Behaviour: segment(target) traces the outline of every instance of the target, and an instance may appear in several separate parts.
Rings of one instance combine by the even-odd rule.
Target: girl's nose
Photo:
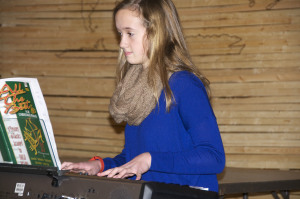
[[[122,35],[120,42],[120,48],[123,48],[127,47],[127,41],[125,37],[123,36]]]

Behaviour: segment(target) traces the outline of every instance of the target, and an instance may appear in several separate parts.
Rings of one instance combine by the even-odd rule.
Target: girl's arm
[[[178,111],[186,130],[190,135],[193,141],[194,148],[192,150],[179,152],[150,152],[152,159],[150,171],[152,170],[169,173],[188,174],[209,174],[220,173],[224,169],[225,163],[225,155],[221,138],[217,123],[203,84],[195,75],[187,72],[181,72],[170,84],[178,107]]]

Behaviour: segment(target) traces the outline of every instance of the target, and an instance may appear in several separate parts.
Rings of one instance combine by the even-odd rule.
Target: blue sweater
[[[204,86],[200,80],[190,72],[181,71],[175,73],[170,77],[169,82],[172,91],[175,98],[175,103],[171,107],[170,112],[166,112],[166,105],[164,92],[161,93],[159,101],[155,108],[144,120],[139,126],[134,126],[126,125],[125,130],[125,145],[122,153],[113,158],[104,158],[105,170],[125,164],[141,153],[150,152],[152,159],[150,170],[142,175],[142,180],[169,183],[202,187],[218,192],[218,183],[216,174],[222,172],[225,165],[225,156],[222,142],[215,116],[212,109]]]

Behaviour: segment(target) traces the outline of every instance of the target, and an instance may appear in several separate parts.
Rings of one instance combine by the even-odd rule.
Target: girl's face
[[[137,11],[133,11],[128,9],[121,9],[116,13],[115,20],[116,28],[119,33],[121,38],[120,43],[120,47],[123,51],[127,61],[131,64],[142,64],[144,68],[148,66],[149,60],[147,56],[147,48],[148,48],[146,36],[146,29],[143,24],[143,20],[139,17],[139,13]]]

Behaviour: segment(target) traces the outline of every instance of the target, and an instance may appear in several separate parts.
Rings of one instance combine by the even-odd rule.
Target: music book
[[[46,104],[40,87],[37,78],[8,78],[6,79],[0,79],[0,162],[5,163],[42,166],[51,167],[57,167],[60,171],[61,165],[58,154],[53,131]]]

